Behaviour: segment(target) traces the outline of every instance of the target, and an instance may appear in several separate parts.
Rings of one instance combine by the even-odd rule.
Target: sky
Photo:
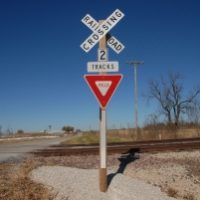
[[[118,9],[123,12],[126,16],[109,32],[124,44],[125,48],[120,54],[116,54],[113,50],[108,47],[110,61],[119,61],[119,73],[123,74],[123,80],[113,96],[107,107],[107,124],[108,128],[134,127],[134,80],[133,67],[126,63],[131,60],[141,60],[145,62],[138,69],[139,125],[143,126],[149,115],[156,112],[158,105],[154,102],[148,103],[145,97],[148,92],[148,82],[153,79],[158,79],[161,75],[165,76],[170,72],[177,72],[181,74],[184,80],[183,85],[187,92],[193,87],[200,84],[200,0],[121,0],[116,1],[110,0],[66,0],[0,0],[0,125],[3,130],[11,129],[15,131],[21,129],[25,131],[41,131],[47,129],[50,124],[53,130],[59,130],[65,125],[73,126],[78,129],[89,130],[99,128],[99,108],[98,103],[82,77],[87,73],[87,61],[97,61],[98,44],[87,54],[79,46],[92,32],[80,21],[87,13],[97,20],[106,19],[114,10]]]

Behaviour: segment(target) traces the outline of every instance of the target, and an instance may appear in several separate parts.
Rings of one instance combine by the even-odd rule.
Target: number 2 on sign
[[[98,61],[107,61],[108,60],[107,49],[98,49]]]

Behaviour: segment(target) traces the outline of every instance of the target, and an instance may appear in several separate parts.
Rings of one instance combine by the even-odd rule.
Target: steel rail
[[[196,149],[200,149],[200,138],[191,138],[187,139],[169,140],[156,141],[134,142],[117,143],[113,144],[108,144],[108,154],[120,153],[137,152],[143,153],[147,152],[151,152],[153,153],[157,152],[170,151],[188,151]],[[45,149],[39,150],[32,152],[34,155],[39,156],[57,156],[76,155],[95,155],[99,153],[99,146],[97,145],[55,145]]]

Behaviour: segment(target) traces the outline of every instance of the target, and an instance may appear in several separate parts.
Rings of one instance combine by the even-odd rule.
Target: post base
[[[107,190],[107,168],[100,168],[99,173],[99,183],[100,191],[102,192],[106,192]]]

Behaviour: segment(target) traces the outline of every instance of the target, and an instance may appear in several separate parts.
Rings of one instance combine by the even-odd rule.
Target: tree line
[[[151,80],[149,83],[149,92],[147,96],[148,100],[156,102],[158,106],[159,110],[158,114],[155,114],[151,116],[155,119],[152,120],[156,120],[159,116],[163,116],[167,124],[171,126],[172,125],[176,127],[179,127],[183,119],[184,119],[189,123],[193,122],[194,123],[199,123],[200,115],[200,104],[199,100],[200,90],[200,86],[194,87],[187,94],[186,92],[183,85],[183,80],[180,74],[178,73],[171,73],[164,77],[162,75],[159,79],[155,80]]]

